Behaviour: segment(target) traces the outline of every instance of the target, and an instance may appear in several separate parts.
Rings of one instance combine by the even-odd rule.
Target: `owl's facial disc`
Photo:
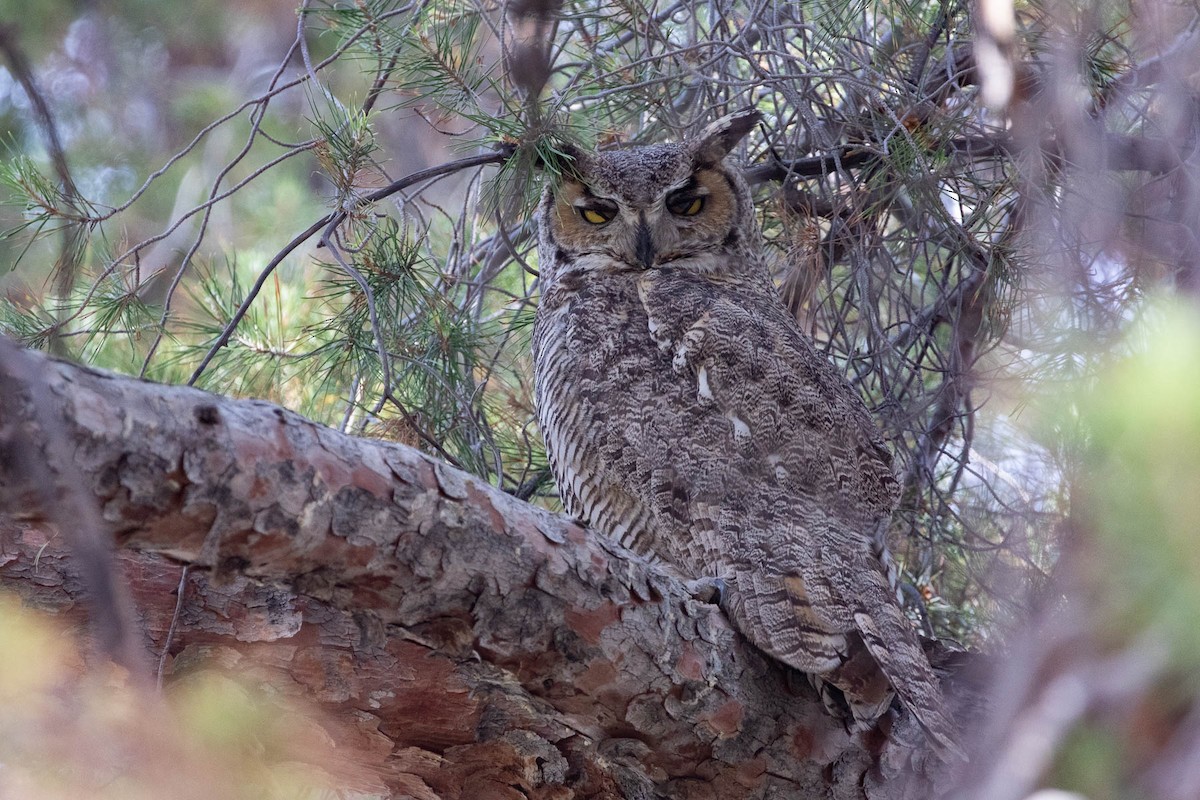
[[[706,272],[714,268],[714,262],[726,253],[731,234],[738,226],[738,204],[734,189],[723,170],[705,167],[700,167],[669,187],[656,201],[657,216],[651,226],[656,257],[653,266],[692,269]]]
[[[723,169],[702,165],[695,169],[682,162],[673,180],[663,181],[664,188],[644,193],[614,180],[564,181],[555,192],[554,234],[557,241],[579,256],[603,256],[586,264],[606,268],[642,270],[666,267],[696,269],[706,272],[715,268],[716,257],[725,251],[738,222],[739,209],[735,191]]]

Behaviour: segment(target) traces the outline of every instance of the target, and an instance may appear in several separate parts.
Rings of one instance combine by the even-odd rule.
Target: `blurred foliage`
[[[302,732],[318,726],[312,718],[213,672],[196,672],[175,682],[164,700],[134,683],[116,667],[84,669],[84,656],[55,620],[22,608],[18,600],[0,594],[0,694],[4,723],[0,728],[0,761],[4,766],[0,789],[5,797],[49,800],[170,798],[217,800],[319,799],[340,797],[334,779],[321,765],[330,766],[330,755]]]
[[[1200,356],[1200,307],[1159,291],[1146,301],[1095,373],[1056,397],[1039,401],[1040,436],[1050,450],[1073,453],[1066,479],[1073,490],[1073,504],[1062,521],[1061,554],[1053,583],[1040,599],[1036,611],[1008,641],[995,685],[979,771],[991,777],[977,782],[981,800],[1081,798],[1088,800],[1184,800],[1200,793],[1200,674],[1195,666],[1200,662],[1200,559],[1195,532],[1200,513],[1200,383],[1193,368]]]
[[[108,368],[227,393],[268,398],[335,427],[419,446],[523,497],[557,505],[533,417],[527,350],[537,287],[536,233],[528,221],[544,177],[564,168],[563,147],[652,142],[693,133],[721,112],[755,105],[766,120],[742,153],[756,183],[763,231],[796,316],[874,408],[895,451],[906,494],[893,527],[911,591],[933,631],[980,643],[1021,613],[1059,554],[1058,527],[1072,507],[1068,476],[1081,453],[1068,439],[1038,439],[1022,411],[1090,380],[1139,307],[1144,288],[1179,281],[1189,256],[1177,230],[1192,208],[1164,169],[1118,164],[1100,135],[1184,131],[1169,54],[1195,11],[1170,5],[1140,17],[1125,3],[1017,4],[1017,37],[1007,50],[1016,81],[1007,109],[984,108],[972,50],[971,4],[939,1],[781,4],[495,4],[481,0],[404,4],[391,0],[166,4],[113,0],[96,4],[44,3],[37,14],[10,14],[9,43],[25,52],[51,111],[77,193],[68,192],[28,95],[12,70],[0,72],[0,137],[8,151],[2,169],[0,328],[27,343]],[[492,152],[490,164],[454,161]]]
[[[1170,645],[1171,665],[1188,685],[1177,687],[1188,693],[1200,692],[1200,678],[1194,667],[1200,660],[1200,550],[1196,546],[1196,531],[1200,513],[1200,372],[1200,315],[1194,306],[1162,301],[1146,308],[1120,359],[1103,372],[1071,408],[1081,418],[1085,452],[1079,479],[1083,484],[1081,511],[1096,546],[1086,562],[1087,568],[1101,572],[1090,576],[1095,585],[1110,584],[1120,589],[1102,593],[1097,615],[1109,622],[1106,634],[1116,643],[1133,640],[1149,632]],[[1061,427],[1069,429],[1072,414]]]

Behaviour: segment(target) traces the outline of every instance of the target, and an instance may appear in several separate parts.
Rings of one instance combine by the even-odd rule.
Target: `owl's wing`
[[[724,573],[732,586],[726,605],[735,624],[755,645],[802,671],[831,676],[857,713],[879,717],[891,699],[879,671],[941,748],[956,753],[953,724],[945,715],[940,686],[915,634],[896,601],[882,556],[880,534],[896,502],[898,489],[885,446],[859,398],[824,357],[814,351],[773,298],[725,295],[716,287],[668,279],[641,292],[653,333],[680,377],[690,380],[696,394],[690,412],[691,435],[661,445],[649,489],[654,512],[667,520],[666,527],[688,531],[689,568],[699,573]]]
[[[723,604],[735,627],[760,649],[792,667],[819,676],[841,690],[856,722],[872,722],[886,712],[894,691],[942,751],[964,757],[955,741],[956,727],[945,712],[941,687],[913,629],[898,604],[884,568],[868,541],[837,519],[776,497],[761,505],[745,493],[721,497],[697,496],[688,504],[687,519],[677,521],[696,538],[707,540],[706,564],[691,564],[699,574],[708,569],[725,577],[727,589]],[[691,492],[690,485],[655,483],[659,498]],[[789,517],[804,519],[803,523],[791,523]]]

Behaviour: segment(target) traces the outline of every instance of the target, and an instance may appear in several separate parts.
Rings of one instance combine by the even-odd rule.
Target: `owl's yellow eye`
[[[679,197],[668,198],[667,204],[670,211],[677,216],[693,216],[699,213],[704,207],[704,196],[683,196]]]
[[[612,213],[592,208],[582,208],[580,213],[584,220],[592,224],[597,225],[603,224],[609,221],[613,215]]]

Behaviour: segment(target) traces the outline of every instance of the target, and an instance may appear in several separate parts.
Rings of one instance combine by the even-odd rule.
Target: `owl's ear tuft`
[[[715,164],[723,160],[732,150],[753,128],[762,118],[761,113],[754,109],[745,109],[725,116],[710,124],[700,136],[696,148],[697,160],[702,163]]]
[[[586,151],[571,143],[558,140],[547,143],[538,149],[535,156],[534,167],[550,176],[556,183],[566,179],[579,181],[588,159]]]
[[[534,167],[555,174],[568,172],[585,157],[585,152],[572,143],[559,140],[545,140],[535,149],[534,158]]]

